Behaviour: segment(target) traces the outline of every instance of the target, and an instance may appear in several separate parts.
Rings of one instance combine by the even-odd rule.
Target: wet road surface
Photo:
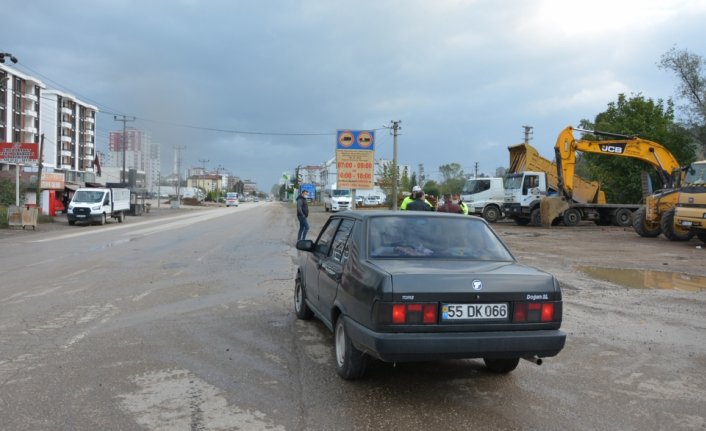
[[[487,373],[480,360],[449,361],[393,365],[374,362],[363,381],[344,382],[335,374],[332,336],[320,322],[298,322],[292,311],[296,224],[292,207],[279,203],[260,203],[231,208],[210,209],[154,219],[128,218],[127,223],[64,229],[49,233],[4,236],[0,242],[0,429],[14,430],[179,430],[282,429],[292,430],[369,429],[623,429],[704,429],[706,397],[706,324],[704,291],[628,289],[591,277],[551,254],[553,247],[534,250],[522,239],[527,233],[505,225],[498,230],[520,260],[554,271],[563,283],[565,299],[564,328],[569,335],[566,349],[540,367],[524,361],[507,377]],[[314,237],[326,216],[314,208],[310,220]],[[562,230],[530,238],[537,245],[551,237],[561,243]],[[602,263],[585,259],[591,267]]]

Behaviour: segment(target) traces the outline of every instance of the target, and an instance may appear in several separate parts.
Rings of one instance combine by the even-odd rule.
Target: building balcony
[[[64,157],[71,157],[73,155],[71,150],[63,150],[62,148],[61,152],[61,156]]]
[[[70,129],[73,130],[73,124],[69,122],[63,121],[60,123],[62,128]]]
[[[38,129],[32,126],[26,126],[22,128],[22,132],[25,133],[36,134]]]
[[[29,93],[23,93],[22,96],[23,98],[36,102],[38,101],[38,97],[36,95]]]
[[[91,117],[85,117],[81,119],[87,123],[91,123],[93,124],[95,123],[95,119]]]
[[[70,136],[61,136],[60,139],[61,142],[67,142],[71,143],[73,142],[73,138]]]
[[[66,107],[62,107],[61,109],[61,113],[64,114],[73,115],[73,113],[72,109]]]
[[[96,135],[95,134],[93,130],[84,130],[81,132],[85,135],[92,136]]]
[[[36,118],[38,117],[38,112],[34,110],[27,109],[22,113],[26,116]]]

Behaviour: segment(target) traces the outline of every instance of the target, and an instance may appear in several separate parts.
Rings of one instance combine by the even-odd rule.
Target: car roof
[[[329,216],[332,218],[338,218],[342,217],[351,218],[359,220],[366,220],[378,217],[392,217],[407,218],[419,217],[442,218],[463,218],[474,222],[488,224],[485,220],[479,217],[475,217],[461,214],[429,211],[407,211],[373,210],[371,211],[345,211]]]

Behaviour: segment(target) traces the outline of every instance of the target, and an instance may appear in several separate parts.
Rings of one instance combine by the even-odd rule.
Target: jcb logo
[[[622,146],[612,145],[601,145],[600,147],[602,152],[612,153],[617,154],[622,154],[624,149]]]

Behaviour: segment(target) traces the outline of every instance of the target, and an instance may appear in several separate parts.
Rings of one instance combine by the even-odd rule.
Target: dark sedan
[[[356,212],[348,211],[330,217],[316,241],[302,240],[295,246],[302,251],[295,283],[295,310],[298,318],[306,320],[316,316],[334,333],[337,373],[346,380],[362,377],[370,357],[388,362],[419,361],[462,358],[482,358],[490,371],[505,373],[515,370],[521,357],[541,364],[541,358],[557,355],[564,346],[565,334],[559,330],[562,317],[562,297],[558,282],[552,275],[518,263],[506,247],[483,219],[453,214],[410,212]]]

